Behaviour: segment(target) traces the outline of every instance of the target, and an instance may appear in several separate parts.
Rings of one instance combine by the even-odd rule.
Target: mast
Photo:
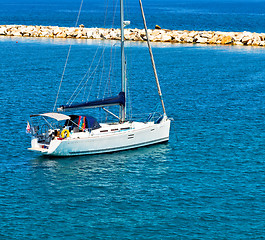
[[[158,92],[162,106],[164,114],[166,115],[166,112],[164,103],[161,90],[159,81],[157,73],[154,59],[150,42],[147,28],[145,16],[141,0],[139,0],[142,16],[144,24],[146,34],[147,42],[149,50],[149,52],[151,59],[152,64],[155,77],[157,86]]]
[[[123,0],[120,0],[120,18],[121,24],[120,22],[121,28],[121,76],[122,86],[121,91],[125,93],[125,100],[126,98],[126,84],[125,67],[125,60],[124,43],[124,7]],[[121,113],[121,122],[124,122],[126,118],[126,104],[120,107]]]

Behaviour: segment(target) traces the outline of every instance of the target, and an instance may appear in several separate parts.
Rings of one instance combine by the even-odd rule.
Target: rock
[[[208,43],[211,44],[216,44],[218,39],[218,37],[217,36],[213,36],[212,38],[208,40]]]
[[[22,36],[24,36],[27,32],[27,27],[25,26],[21,26],[20,31]]]
[[[36,31],[32,31],[30,34],[31,37],[38,37],[38,32]]]
[[[76,39],[81,39],[83,35],[81,33],[78,33],[77,37],[76,35]]]
[[[141,41],[141,39],[140,35],[136,32],[135,31],[133,36],[132,34],[131,40],[134,41]]]
[[[118,36],[116,31],[111,31],[109,34],[111,39],[115,40]]]
[[[188,33],[188,37],[194,38],[197,34],[197,32],[196,31],[192,31]]]
[[[41,31],[39,30],[43,27],[39,26],[35,26],[35,31],[38,31],[36,32]]]
[[[211,39],[213,36],[213,34],[207,32],[203,32],[200,36],[202,37],[200,38],[204,38]]]
[[[56,38],[66,38],[67,36],[68,35],[64,32],[62,32],[58,34],[57,33]]]
[[[172,37],[167,33],[163,33],[165,34],[161,34],[161,41],[166,42],[170,42],[172,39]]]
[[[100,35],[99,32],[95,31],[94,33],[93,31],[91,38],[94,39],[100,39]]]
[[[23,35],[21,34],[20,30],[14,29],[11,34],[11,36],[18,36],[18,37]]]
[[[155,36],[153,37],[160,35],[162,35],[160,34],[164,31],[157,29],[155,31],[154,29],[151,33],[150,31],[150,36]]]
[[[245,45],[243,43],[239,41],[236,41],[232,44],[242,46]]]
[[[253,40],[255,41],[252,42],[252,46],[260,46],[260,41]]]
[[[261,34],[253,33],[252,35],[252,39],[255,41],[261,41],[262,39],[260,35]]]
[[[61,31],[59,27],[57,27],[53,29],[53,34],[56,35],[60,33],[61,33]]]
[[[184,39],[184,42],[189,43],[193,43],[194,41],[195,40],[191,37],[186,37],[188,38]]]
[[[6,35],[6,30],[8,30],[4,27],[1,27],[0,30],[0,35]]]
[[[158,24],[157,26],[156,24],[155,29],[161,29],[161,28]]]
[[[251,38],[246,44],[247,45],[252,45],[253,41]]]
[[[92,37],[93,33],[93,30],[91,29],[84,29],[83,31],[83,35],[87,37],[88,39]]]
[[[244,44],[246,44],[252,39],[248,36],[244,36],[241,40],[241,42]]]
[[[180,34],[176,31],[172,31],[171,35],[173,39],[180,39]]]
[[[233,37],[235,42],[240,42],[244,36],[243,33],[235,33],[235,35]]]
[[[81,39],[87,39],[89,38],[85,35],[83,35],[82,34]]]
[[[171,40],[173,41],[170,41],[174,43],[178,43],[182,42],[180,38],[177,37]]]
[[[39,34],[40,37],[48,37],[52,35],[52,32],[48,29],[44,29],[40,31]]]
[[[226,45],[224,44],[229,44],[233,43],[233,38],[230,36],[226,36],[221,40],[221,44]]]
[[[208,40],[207,38],[198,37],[196,41],[196,43],[206,44]]]
[[[185,42],[185,41],[188,37],[188,33],[184,33],[179,36],[181,41]]]

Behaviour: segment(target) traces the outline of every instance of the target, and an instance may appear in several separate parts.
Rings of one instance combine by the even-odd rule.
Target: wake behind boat
[[[148,35],[144,13],[141,0],[139,0],[147,38],[147,42],[156,81],[158,92],[163,110],[163,114],[153,113],[146,117],[146,121],[129,121],[127,118],[126,104],[127,94],[127,88],[126,65],[124,45],[124,27],[128,25],[130,21],[124,21],[124,11],[123,0],[120,1],[121,37],[121,91],[117,96],[109,97],[97,100],[73,104],[72,103],[60,106],[56,112],[52,112],[41,114],[31,115],[31,127],[28,123],[27,131],[32,134],[31,146],[30,150],[39,152],[46,155],[59,156],[70,156],[105,153],[131,149],[150,145],[165,142],[169,140],[170,120],[167,116],[158,79],[157,73]],[[115,122],[99,123],[95,118],[86,114],[65,115],[60,112],[67,111],[82,111],[92,108],[100,108],[113,117],[119,119]],[[119,106],[119,116],[109,110],[111,106]],[[42,118],[43,124],[35,124],[35,118]]]

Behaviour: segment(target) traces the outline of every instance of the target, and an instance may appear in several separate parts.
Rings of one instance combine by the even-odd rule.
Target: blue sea
[[[25,132],[26,124],[30,114],[52,111],[70,44],[71,51],[59,97],[58,104],[65,103],[90,66],[95,56],[99,57],[104,48],[104,68],[109,66],[109,56],[116,56],[111,70],[119,76],[119,43],[110,41],[0,37],[0,116],[1,135],[0,170],[0,239],[74,239],[232,239],[265,239],[265,91],[265,48],[257,47],[217,46],[161,43],[152,44],[168,116],[173,119],[169,143],[110,154],[65,158],[45,158],[26,150],[30,145],[30,138]],[[164,28],[173,29],[265,32],[265,1],[173,1],[143,0],[148,24],[151,29],[157,24]],[[0,24],[11,24],[75,26],[80,1],[0,0]],[[155,106],[156,87],[145,43],[126,42],[128,76],[133,114],[146,113]],[[116,1],[107,0],[97,1],[85,0],[79,21],[87,27],[118,27],[118,10]],[[127,0],[126,5],[126,19],[131,20],[131,27],[142,28],[137,1]],[[106,86],[100,81],[97,90]]]

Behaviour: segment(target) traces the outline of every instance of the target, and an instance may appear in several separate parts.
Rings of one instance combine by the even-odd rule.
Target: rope
[[[92,62],[89,68],[80,82],[71,96],[68,101],[67,104],[68,105],[74,96],[75,94],[78,90],[78,89],[88,74],[89,74],[93,64],[98,51],[98,47],[97,49],[93,59],[92,58]],[[89,79],[94,72],[92,72],[92,73],[89,77],[88,75],[88,79]],[[84,86],[85,86],[88,80],[84,83],[83,87]]]
[[[67,104],[71,105],[73,102],[77,97],[80,93],[84,87],[85,85],[91,77],[95,72],[96,71],[98,67],[102,57],[104,54],[105,49],[104,49],[99,61],[98,64],[95,69],[92,73],[88,78],[85,83],[80,89],[76,95],[71,102],[70,104],[70,99]],[[80,82],[79,87],[81,84]]]
[[[110,62],[109,69],[108,78],[107,76],[108,81],[106,83],[104,91],[103,98],[105,97],[107,89],[108,87],[108,91],[109,95],[111,93],[110,84],[111,80],[112,66],[112,62],[113,46],[115,45],[112,45],[111,49],[110,58]]]
[[[164,114],[166,115],[166,112],[164,103],[161,90],[160,85],[158,78],[157,72],[153,55],[152,50],[148,33],[148,29],[147,28],[145,16],[142,4],[142,0],[139,0],[139,2],[141,10],[144,26],[146,34],[147,42],[148,47],[152,65],[156,81],[158,93],[160,97],[160,99]]]
[[[106,23],[108,10],[109,4],[109,0],[107,0],[107,5],[105,2],[104,4],[106,7],[105,14],[104,25],[104,29],[106,25]],[[94,58],[89,68],[89,70],[85,75],[83,79],[82,78],[82,82],[86,76],[88,72],[90,72],[90,70],[94,61],[95,58],[97,54],[97,52],[99,48],[98,46],[96,53],[95,52]],[[87,81],[86,81],[84,89],[83,97],[82,101],[84,101],[86,92],[87,85]],[[94,79],[93,77],[93,81],[94,83]],[[80,84],[79,84],[77,88],[78,88]],[[88,97],[89,99],[89,96]],[[70,99],[69,100],[70,102]]]
[[[89,79],[94,75],[93,80],[91,84],[89,93],[87,97],[87,101],[88,100],[91,93],[92,86],[94,82],[95,76],[95,72],[99,65],[103,55],[104,55],[105,50],[105,46],[102,50],[102,53],[95,69],[90,75],[90,71],[91,69],[98,52],[100,46],[98,46],[93,58],[93,59],[89,67],[89,70],[87,71],[82,79],[69,99],[67,103],[68,106],[69,102],[71,105],[73,102],[81,92],[84,88],[83,95],[83,100],[84,102],[86,92],[87,90],[87,84]],[[104,23],[104,27],[105,29],[107,19],[108,9],[109,4],[109,0],[105,0],[105,4],[104,5],[106,6],[105,13]],[[82,87],[80,87],[86,77],[87,77],[87,79],[84,83]],[[102,44],[103,46],[103,41]],[[101,77],[102,79],[102,76]]]
[[[108,89],[108,93],[111,94],[111,78],[113,71],[113,63],[115,63],[116,53],[116,49],[115,47],[114,53],[114,57],[112,57],[113,55],[113,47],[117,46],[116,45],[116,43],[112,45],[111,44],[110,61],[109,68],[109,72],[107,77],[108,81],[106,83],[104,91],[103,98],[105,97],[107,89]],[[117,0],[115,5],[114,3],[115,1],[113,0],[114,14],[113,13],[112,25],[112,29],[113,27],[115,22],[115,18],[118,4],[118,2]]]
[[[59,87],[56,98],[55,103],[53,108],[53,112],[54,112],[56,107],[60,91],[62,83],[62,82],[64,78],[65,73],[68,62],[68,60],[69,58],[72,45],[72,42],[69,47],[69,48],[65,64],[63,71],[63,72],[59,86]],[[83,0],[81,0],[81,2],[77,18],[75,25],[75,27],[76,29],[79,19],[83,4]]]
[[[103,91],[104,89],[103,96],[105,96],[107,87],[111,93],[110,85],[113,71],[113,66],[114,62],[111,58],[109,72],[105,71],[104,66],[105,68],[104,53],[105,55],[106,45],[102,49],[101,56],[99,56],[99,60],[96,64],[95,68],[91,73],[91,70],[95,62],[95,58],[100,54],[98,51],[100,47],[99,45],[95,53],[92,61],[87,71],[75,89],[75,90],[68,100],[66,105],[70,105],[74,102],[81,92],[83,93],[82,96],[84,102],[85,96],[87,91],[87,102],[91,94],[95,82],[99,83],[98,85],[99,91],[97,94],[97,98],[99,98],[101,88]],[[64,79],[66,69],[69,59],[72,43],[69,48],[63,72],[55,102],[53,111],[55,110],[61,89],[63,79]],[[112,27],[114,26],[116,13],[119,0],[113,0],[114,5],[113,7],[114,12],[112,22]],[[104,28],[106,25],[107,17],[109,10],[109,0],[105,0],[105,11]],[[99,80],[95,81],[96,75],[99,70],[99,66],[101,66],[103,60],[103,65],[101,73]],[[83,3],[83,0],[81,2],[81,3],[76,23],[76,27],[77,26],[79,19]],[[102,79],[106,74],[108,81],[106,81],[105,90],[102,84]],[[90,90],[88,87],[88,82],[91,78],[93,79],[90,85]],[[112,51],[113,47],[111,45],[111,52],[110,57],[112,57],[113,53]],[[114,87],[118,87],[115,84]],[[103,40],[102,43],[103,46]]]
[[[99,98],[101,87],[102,79],[104,74],[104,70],[105,64],[104,56],[103,55],[103,60],[101,61],[103,61],[102,65],[102,69],[99,83],[98,88],[97,100]]]

